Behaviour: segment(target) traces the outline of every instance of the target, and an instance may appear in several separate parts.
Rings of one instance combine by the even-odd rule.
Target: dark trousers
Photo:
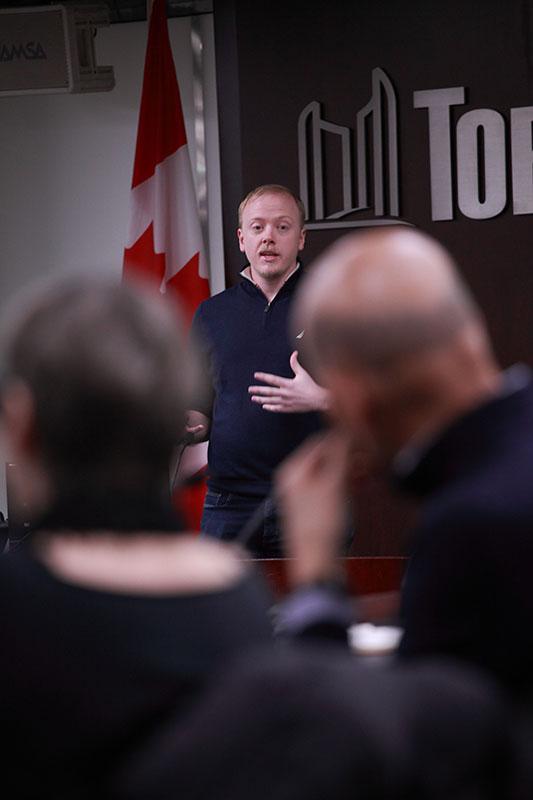
[[[224,541],[238,541],[249,550],[253,558],[279,558],[284,556],[281,525],[273,500],[269,497],[263,498],[224,492],[218,492],[209,489],[206,494],[201,525],[202,533]],[[353,508],[347,511],[346,535],[342,555],[349,554],[354,535],[354,525]]]
[[[283,556],[281,533],[278,517],[273,502],[269,497],[265,498],[215,491],[209,489],[206,494],[201,525],[201,533],[226,541],[240,541],[249,551],[254,558],[277,558]]]

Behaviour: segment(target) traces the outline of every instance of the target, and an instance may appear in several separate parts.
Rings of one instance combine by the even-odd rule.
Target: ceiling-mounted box
[[[38,7],[25,7],[14,9],[0,9],[0,95],[14,95],[69,92],[74,93],[112,90],[115,84],[113,66],[97,66],[94,45],[94,38],[98,27],[109,25],[109,14],[107,6],[89,5],[70,6],[53,5]]]

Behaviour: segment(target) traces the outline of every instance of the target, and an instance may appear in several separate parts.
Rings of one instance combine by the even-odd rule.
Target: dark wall
[[[297,124],[301,110],[312,100],[321,101],[323,118],[355,131],[356,113],[370,98],[372,69],[381,66],[394,86],[398,104],[399,185],[400,217],[431,233],[452,251],[486,314],[498,356],[504,366],[520,359],[533,364],[533,326],[530,313],[533,294],[533,214],[514,214],[511,174],[510,108],[533,105],[533,66],[532,3],[525,0],[403,0],[362,0],[358,2],[250,0],[220,0],[214,4],[219,98],[227,279],[233,282],[243,262],[235,242],[235,211],[241,196],[259,183],[279,182],[299,191]],[[433,222],[430,198],[428,111],[412,107],[414,91],[465,86],[467,102],[450,110],[453,152],[457,121],[469,110],[484,108],[497,110],[505,118],[507,204],[501,213],[490,219],[468,219],[454,203],[454,219]],[[371,502],[376,514],[362,514],[367,521],[360,540],[367,553],[400,549],[401,520],[392,540],[387,532],[394,520],[405,516],[391,511],[395,503],[387,496],[380,505],[379,492]],[[324,147],[326,195],[332,209],[338,204],[342,179],[339,155],[331,141]],[[344,230],[309,230],[305,256],[307,263]],[[482,168],[479,179],[480,198],[484,192]],[[531,162],[522,166],[532,176]],[[457,188],[454,160],[454,196]]]

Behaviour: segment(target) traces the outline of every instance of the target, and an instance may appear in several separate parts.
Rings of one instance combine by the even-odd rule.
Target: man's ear
[[[241,252],[245,252],[244,240],[243,233],[241,228],[237,228],[237,235],[239,243],[239,247]]]
[[[28,386],[21,381],[16,380],[7,385],[2,395],[2,420],[8,446],[11,452],[11,456],[15,461],[20,457],[24,457],[34,452],[36,440],[35,411],[34,398]]]
[[[304,226],[301,230],[300,235],[299,245],[298,247],[299,251],[303,250],[304,246],[305,246],[306,236],[307,231],[305,227]]]

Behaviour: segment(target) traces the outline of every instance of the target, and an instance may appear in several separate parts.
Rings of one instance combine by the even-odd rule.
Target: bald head
[[[359,365],[377,368],[391,364],[397,359],[444,345],[459,334],[467,322],[480,321],[480,315],[449,254],[435,241],[414,229],[398,228],[351,235],[343,238],[323,254],[313,266],[311,275],[300,295],[296,315],[296,327],[308,329],[310,342],[320,360],[351,360]]]
[[[495,388],[498,374],[480,312],[460,277],[452,258],[442,246],[426,235],[411,228],[399,227],[360,233],[342,238],[316,261],[302,285],[295,307],[294,329],[307,331],[304,340],[308,360],[319,381],[330,389],[332,400],[332,415],[345,429],[367,441],[385,462],[413,436],[431,434],[458,414],[477,403]]]

